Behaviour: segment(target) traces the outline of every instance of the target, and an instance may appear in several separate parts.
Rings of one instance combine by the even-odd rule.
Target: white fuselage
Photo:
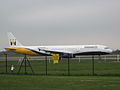
[[[62,53],[75,54],[79,55],[80,53],[80,55],[84,53],[92,53],[96,52],[100,53],[98,52],[103,53],[110,53],[113,51],[111,49],[106,46],[100,45],[71,45],[67,46],[69,45],[59,46],[55,45],[57,46],[24,46],[22,47],[27,48],[31,50],[34,50],[41,53],[49,53],[47,54],[52,53]]]

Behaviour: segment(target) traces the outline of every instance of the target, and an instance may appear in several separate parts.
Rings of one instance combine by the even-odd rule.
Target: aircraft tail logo
[[[16,40],[12,39],[14,40],[10,39],[10,45],[13,46],[11,45],[16,45]]]
[[[14,36],[11,32],[8,32],[8,34],[9,46],[22,46],[22,45]]]

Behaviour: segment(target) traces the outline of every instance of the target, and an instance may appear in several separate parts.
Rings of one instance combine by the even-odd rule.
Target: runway
[[[104,57],[98,58],[100,57],[95,57],[94,60],[115,60],[119,61],[120,59],[120,58],[114,57]],[[31,56],[27,58],[31,61],[34,60],[45,60],[45,56],[32,56],[34,57]],[[17,57],[19,56],[15,57],[16,56],[12,57],[11,56],[9,57],[10,56],[7,57],[8,61],[18,61],[23,59],[23,57]],[[92,57],[88,56],[90,57],[82,57],[70,58],[70,60],[92,60]],[[6,58],[4,57],[0,57],[0,61],[5,61]],[[52,58],[53,57],[49,56],[48,55],[47,60],[52,60]],[[63,58],[63,60],[69,60],[67,58]]]

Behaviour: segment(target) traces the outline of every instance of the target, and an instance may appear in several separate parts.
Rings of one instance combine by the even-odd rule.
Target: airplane
[[[110,54],[112,51],[113,50],[108,47],[103,45],[62,45],[46,46],[25,46],[20,43],[14,36],[11,32],[8,33],[9,45],[10,47],[5,48],[5,50],[10,51],[16,53],[18,53],[26,55],[41,56],[53,56],[53,54],[58,54],[61,56],[59,57],[66,58],[73,58],[77,56],[78,55],[101,55]]]

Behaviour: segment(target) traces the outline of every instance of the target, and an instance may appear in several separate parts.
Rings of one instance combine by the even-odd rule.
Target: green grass
[[[24,75],[0,75],[0,90],[120,90],[120,77],[113,77],[97,76],[40,76]]]
[[[48,64],[47,68],[48,67],[47,71],[48,75],[46,77],[46,65],[44,60],[42,61],[30,61],[32,66],[35,73],[35,75],[21,75],[22,74],[24,74],[24,64],[21,69],[21,70],[20,75],[16,75],[17,71],[18,73],[19,66],[17,61],[8,61],[8,74],[4,74],[6,73],[5,65],[5,61],[0,61],[0,73],[5,73],[0,75],[0,90],[120,90],[120,62],[115,62],[115,60],[110,60],[104,61],[105,60],[98,61],[100,60],[95,60],[95,75],[97,76],[92,76],[92,60],[81,60],[80,62],[77,60],[70,60],[70,76],[66,76],[68,75],[68,64],[67,60],[61,61],[60,60],[59,64],[53,64],[53,62],[52,61],[47,63]],[[14,65],[15,67],[15,71],[12,73],[10,70],[11,65]],[[27,64],[27,73],[30,74],[31,74],[31,69],[30,69]]]
[[[111,76],[118,76],[116,75],[120,76],[120,62],[115,62],[115,60],[110,60],[106,61],[102,60],[103,61],[95,60],[94,71],[95,69],[95,75],[102,75],[106,76],[104,75]],[[91,60],[81,60],[81,62],[80,62],[77,60],[70,60],[70,75],[74,76],[85,75],[91,75],[89,76],[93,75],[92,62]],[[68,75],[68,65],[67,60],[63,60],[65,61],[61,61],[57,64],[53,64],[53,62],[52,61],[47,63],[47,74],[50,75],[66,75],[64,76]],[[30,61],[33,69],[35,73],[36,74],[45,75],[46,73],[46,65],[44,60],[42,61]],[[19,68],[19,64],[18,66],[17,61],[8,61],[8,73],[11,73],[10,69],[11,65],[14,65],[15,66],[15,70],[14,73],[17,73]],[[0,73],[4,73],[6,72],[5,65],[5,61],[0,61]],[[27,64],[27,73],[31,74],[32,73],[30,67],[29,68]],[[21,69],[20,74],[24,74],[24,64]]]

